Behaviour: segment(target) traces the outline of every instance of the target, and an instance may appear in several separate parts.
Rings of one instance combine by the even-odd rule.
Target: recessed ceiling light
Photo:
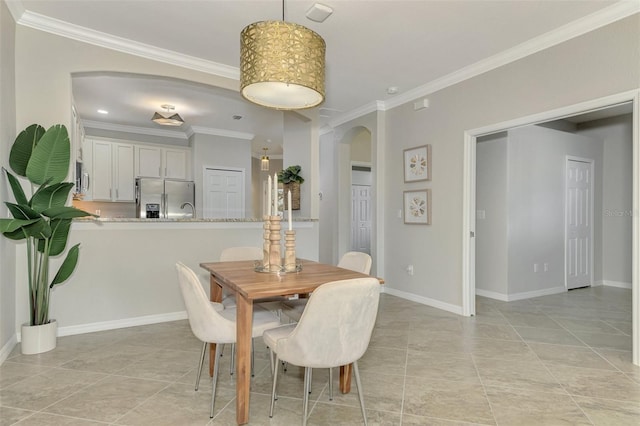
[[[399,90],[397,86],[391,86],[387,88],[387,93],[390,94],[394,94],[398,93],[398,89]]]
[[[243,118],[241,115],[234,115],[231,117],[235,120],[239,120]]]
[[[102,109],[98,109],[97,112],[101,114],[109,114],[109,111]]]

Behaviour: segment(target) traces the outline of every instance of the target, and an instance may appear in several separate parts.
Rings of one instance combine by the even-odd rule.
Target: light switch
[[[486,211],[484,210],[477,210],[476,213],[476,219],[479,220],[484,220],[486,217]]]

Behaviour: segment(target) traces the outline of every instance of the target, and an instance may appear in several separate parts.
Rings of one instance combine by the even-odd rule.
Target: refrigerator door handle
[[[167,219],[168,217],[168,195],[166,192],[164,195],[164,218]]]

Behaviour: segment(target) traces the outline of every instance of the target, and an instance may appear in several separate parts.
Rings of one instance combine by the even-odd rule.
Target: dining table
[[[262,299],[278,297],[291,298],[308,295],[321,285],[329,282],[357,278],[370,277],[365,274],[331,265],[298,258],[299,266],[295,272],[262,272],[260,266],[254,261],[205,262],[199,265],[210,273],[210,299],[214,302],[221,302],[223,288],[236,297],[236,405],[236,424],[246,424],[249,420],[253,305]],[[340,366],[340,392],[350,393],[352,365]],[[211,344],[209,366],[211,375],[215,361],[215,344]]]

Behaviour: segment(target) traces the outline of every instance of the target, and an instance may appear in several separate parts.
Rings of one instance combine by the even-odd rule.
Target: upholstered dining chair
[[[198,390],[200,377],[207,347],[210,342],[216,344],[216,354],[212,384],[212,393],[210,417],[213,417],[220,356],[223,345],[228,343],[234,344],[236,340],[236,308],[217,310],[220,308],[209,301],[197,275],[194,271],[179,261],[176,265],[181,293],[186,307],[189,323],[193,333],[203,344],[196,379],[195,390]],[[265,330],[279,326],[279,319],[269,311],[255,307],[254,311],[252,337],[260,337]]]
[[[367,253],[352,251],[353,252],[348,252],[343,255],[337,265],[339,267],[363,273],[368,275],[370,273],[372,261],[371,256]],[[305,308],[308,299],[304,298],[299,299],[282,301],[281,312],[292,320],[298,322]]]
[[[273,416],[276,394],[279,361],[282,361],[305,368],[303,399],[303,419],[302,424],[306,426],[308,407],[308,397],[310,388],[312,368],[332,368],[353,363],[353,367],[359,399],[365,425],[367,424],[363,393],[357,362],[364,354],[368,347],[375,322],[379,303],[379,283],[377,279],[373,278],[360,278],[329,282],[318,287],[311,295],[298,323],[266,330],[263,335],[263,340],[271,350],[273,381],[270,417]],[[332,378],[330,373],[330,387]]]

